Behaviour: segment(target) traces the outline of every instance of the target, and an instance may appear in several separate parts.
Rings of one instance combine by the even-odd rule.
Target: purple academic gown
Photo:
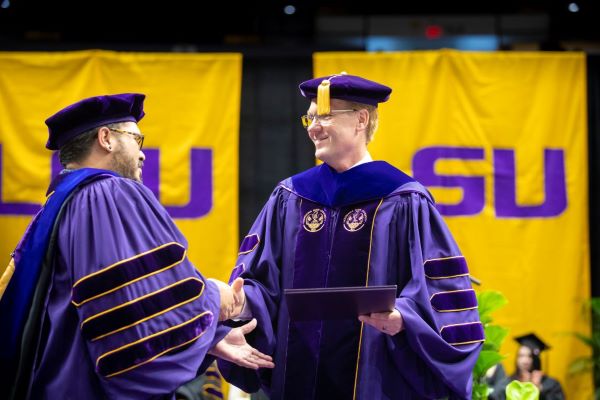
[[[42,316],[42,325],[29,395],[30,399],[105,399],[174,398],[173,393],[177,387],[196,377],[207,352],[225,333],[217,329],[220,301],[218,288],[199,274],[186,256],[187,242],[164,209],[149,190],[141,184],[125,178],[114,177],[87,184],[71,199],[59,224],[54,266]]]
[[[258,323],[257,331],[249,341],[260,350],[274,356],[276,366],[273,371],[253,372],[219,360],[219,365],[226,379],[248,391],[256,391],[261,387],[274,399],[424,399],[449,398],[471,399],[471,373],[484,338],[477,310],[476,296],[471,286],[466,262],[436,208],[430,195],[423,186],[387,163],[378,161],[360,165],[340,174],[324,164],[285,180],[277,186],[241,245],[239,257],[231,278],[244,277],[247,304]],[[285,288],[391,285],[398,285],[396,307],[402,315],[405,329],[394,336],[387,335],[357,320],[290,322],[282,293]]]

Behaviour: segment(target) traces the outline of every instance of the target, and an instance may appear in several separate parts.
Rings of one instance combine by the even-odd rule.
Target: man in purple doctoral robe
[[[230,382],[250,392],[262,389],[273,399],[471,399],[471,373],[484,339],[483,328],[478,316],[476,296],[471,286],[467,264],[436,208],[432,197],[422,185],[386,162],[372,160],[366,148],[377,125],[377,104],[390,98],[391,88],[356,76],[342,74],[310,80],[300,85],[301,94],[312,101],[303,122],[316,149],[316,157],[325,163],[280,182],[240,246],[238,262],[230,278],[244,277],[245,302],[238,319],[257,318],[258,326],[249,342],[258,349],[274,357],[275,369],[266,371],[243,370],[226,361],[219,361],[220,370]],[[394,310],[343,320],[294,321],[289,318],[282,291],[287,288],[312,288],[375,285],[398,285]]]
[[[35,218],[15,251],[9,272],[14,271],[0,302],[2,379],[1,398],[32,399],[174,398],[176,388],[195,378],[217,355],[247,368],[272,367],[270,359],[245,343],[244,334],[252,330],[257,321],[233,330],[216,323],[228,318],[235,305],[242,280],[236,281],[236,290],[221,282],[205,279],[188,260],[186,240],[150,190],[141,184],[142,151],[143,137],[137,123],[143,116],[143,94],[127,93],[85,99],[58,112],[46,121],[50,134],[47,148],[60,151],[60,160],[66,169],[51,183],[46,204]]]

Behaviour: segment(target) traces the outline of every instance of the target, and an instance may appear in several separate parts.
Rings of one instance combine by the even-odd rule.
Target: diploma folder
[[[369,314],[373,312],[385,312],[394,310],[397,289],[396,285],[387,285],[383,286],[351,287],[312,288],[302,289],[285,289],[284,293],[287,304],[289,316],[292,321],[325,320],[353,319],[362,314]]]

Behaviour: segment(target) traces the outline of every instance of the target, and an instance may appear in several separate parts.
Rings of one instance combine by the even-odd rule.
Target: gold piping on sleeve
[[[457,312],[475,309],[477,308],[477,305],[473,307],[458,309],[445,310],[441,310],[437,309],[432,303],[432,307],[435,311],[440,312]],[[460,290],[446,291],[434,293],[430,298],[430,303],[435,296],[441,294],[451,293],[462,292],[470,291],[474,292],[474,289],[462,289]]]
[[[8,265],[4,271],[0,279],[0,299],[1,299],[7,287],[10,280],[14,273],[15,269],[14,258],[11,257],[11,258]]]
[[[140,339],[107,352],[98,357],[96,364],[97,368],[101,359],[109,355],[125,349],[134,345],[183,326],[190,323],[199,318],[207,314],[213,315],[211,311],[206,311],[189,320]],[[198,335],[190,340],[175,346],[169,348],[154,356],[147,360],[124,369],[105,376],[106,379],[128,371],[143,365],[154,360],[159,357],[170,351],[186,345],[194,341],[204,334],[208,330],[205,330]]]
[[[424,266],[427,262],[434,261],[438,261],[451,259],[458,258],[464,258],[464,255],[460,255],[458,256],[452,256],[437,258],[429,259],[423,262]]]
[[[450,324],[442,326],[439,332],[440,332],[440,335],[444,329],[449,327],[460,326],[471,325],[478,324],[482,325],[483,324],[479,321],[474,321],[472,322],[460,323],[454,324]]]
[[[113,264],[101,270],[88,275],[80,279],[73,285],[73,289],[84,280],[107,271],[119,265],[158,250],[169,245],[175,244],[183,248],[184,250],[182,257],[177,261],[161,269],[139,277],[111,289],[86,299],[80,303],[76,303],[73,299],[71,302],[77,307],[80,307],[81,305],[110,293],[148,277],[157,274],[173,267],[182,262],[185,258],[187,254],[187,250],[180,244],[175,242],[171,242],[145,252]]]
[[[433,280],[447,279],[454,278],[458,277],[469,276],[469,273],[463,273],[465,274],[460,274],[448,276],[434,277],[428,276],[426,273],[425,276],[427,278]]]
[[[190,280],[195,280],[201,283],[202,287],[199,294],[191,298],[149,316],[143,318],[130,324],[91,339],[92,342],[129,328],[172,310],[195,300],[202,296],[205,286],[203,281],[195,277],[191,277],[174,283],[170,285],[127,302],[115,307],[111,308],[89,317],[81,323],[80,328],[83,329],[84,324],[96,318],[118,309],[152,296]]]
[[[460,345],[463,345],[475,343],[484,342],[485,340],[486,339],[481,339],[479,340],[470,341],[464,342],[459,342],[447,343],[454,346]]]
[[[249,237],[254,236],[258,237],[258,241],[252,249],[243,252],[239,252],[237,256],[247,254],[252,252],[257,248],[260,243],[260,238],[258,234],[251,234],[246,236],[245,236],[244,240]],[[243,244],[243,241],[242,242]]]
[[[377,206],[373,216],[370,235],[369,251],[368,255],[367,270],[365,286],[368,287],[371,254],[374,228],[378,211],[383,201],[383,197]],[[359,339],[358,352],[356,364],[355,377],[353,393],[353,400],[357,399],[356,398],[356,393],[358,377],[358,373],[360,361],[361,348],[362,344],[362,340],[364,325],[363,321],[361,323],[360,334]]]
[[[237,264],[234,268],[234,270],[238,268],[238,267],[242,267],[242,272],[244,272],[246,267],[245,268],[245,263],[239,263],[241,264]]]

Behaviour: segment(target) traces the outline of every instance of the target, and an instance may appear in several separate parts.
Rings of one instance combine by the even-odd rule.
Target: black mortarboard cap
[[[524,335],[520,336],[514,338],[520,345],[529,347],[533,351],[534,355],[539,355],[543,351],[551,348],[547,344],[540,339],[535,333],[529,333]]]

